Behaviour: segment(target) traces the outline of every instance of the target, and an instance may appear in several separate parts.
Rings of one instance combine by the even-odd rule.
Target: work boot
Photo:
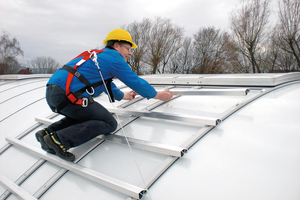
[[[51,133],[45,136],[44,135],[44,140],[48,146],[54,150],[56,154],[56,155],[65,160],[73,162],[75,159],[75,155],[65,150],[67,149],[58,141],[57,137],[54,136],[53,133]]]
[[[45,129],[38,131],[35,135],[38,142],[40,142],[41,146],[42,149],[49,153],[54,154],[55,154],[55,151],[48,146],[45,142],[44,140],[44,136],[48,134],[47,130]]]

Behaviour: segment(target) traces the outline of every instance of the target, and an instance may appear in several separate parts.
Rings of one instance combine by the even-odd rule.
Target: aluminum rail
[[[174,146],[161,144],[142,140],[137,139],[133,138],[127,137],[128,141],[132,147],[133,147],[158,153],[166,155],[169,155],[177,157],[181,157],[183,156],[187,153],[187,149],[180,147],[176,147]],[[124,136],[112,134],[108,134],[110,135],[101,135],[96,138],[109,141],[120,144],[127,144],[126,138]],[[48,125],[49,125],[55,122],[54,121],[49,119],[40,118],[36,118],[35,120],[41,123]]]
[[[35,122],[36,121],[40,123],[44,124],[48,126],[55,122],[55,121],[50,119],[44,118],[35,118]]]
[[[183,122],[199,124],[207,125],[211,126],[215,126],[220,124],[221,122],[221,120],[216,118],[204,117],[191,117],[179,115],[172,114],[166,114],[159,112],[153,112],[133,111],[121,109],[117,109],[107,108],[107,109],[109,112],[118,114],[127,115],[137,116],[144,117],[156,118],[168,120],[173,120]]]
[[[33,165],[24,173],[14,182],[16,185],[20,185],[32,174],[42,165],[47,161],[43,159],[40,159]],[[4,199],[6,199],[10,194],[11,196],[11,192],[10,190],[6,190],[0,197],[1,200]],[[34,194],[33,196],[35,197]]]
[[[227,95],[242,96],[246,96],[249,92],[250,90],[247,88],[243,88],[245,89],[209,89],[191,90],[178,90],[170,91],[174,93],[174,95]]]
[[[133,138],[127,137],[127,139],[132,148],[133,147],[158,153],[162,154],[169,155],[177,157],[181,157],[185,155],[187,153],[187,149],[180,147],[178,147],[167,145],[156,143],[146,141]],[[127,144],[126,138],[124,136],[116,135],[100,135],[102,136],[98,136],[97,138],[106,140],[121,144]]]
[[[141,117],[157,118],[161,119],[178,121],[183,122],[190,123],[207,125],[212,126],[216,126],[220,124],[221,120],[217,118],[205,117],[193,117],[178,115],[172,114],[172,115],[159,112],[139,111],[133,111],[121,109],[106,108],[109,112],[124,115],[129,115]],[[35,118],[36,121],[47,125],[54,123],[54,121],[44,118]]]
[[[93,181],[112,189],[118,191],[122,193],[130,196],[137,199],[141,199],[147,192],[148,191],[142,188],[122,181],[106,175],[88,168],[79,165],[72,162],[69,162],[59,158],[57,158],[57,156],[49,154],[39,149],[14,138],[7,137],[6,140],[10,143],[18,147],[30,150],[31,153],[48,161],[56,165],[66,169],[74,173]]]
[[[296,81],[296,82],[287,83],[273,88],[266,89],[262,89],[261,92],[256,95],[252,97],[250,97],[241,102],[240,102],[228,110],[221,114],[220,119],[224,120],[229,116],[246,105],[252,102],[258,98],[273,91],[286,86],[297,83],[300,83],[300,81]],[[174,157],[168,157],[163,163],[156,168],[152,174],[145,178],[146,187],[149,188],[172,164],[178,160],[178,158]],[[188,149],[190,148],[205,135],[211,130],[215,127],[202,127],[200,130],[187,140],[182,144],[182,146]]]
[[[12,181],[2,174],[0,172],[0,183],[4,185],[9,191],[17,195],[22,199],[27,200],[37,200],[36,198],[31,195],[26,191]]]
[[[45,183],[35,192],[33,196],[37,198],[41,197],[57,180],[65,174],[68,170],[64,168],[61,168],[54,176]],[[49,120],[51,119],[59,115],[60,114],[54,113],[51,114],[51,115],[44,119],[36,120],[41,122],[39,122],[16,137],[16,139],[20,139],[27,135],[30,132],[38,127],[42,124],[50,124],[56,121]],[[29,177],[38,167],[40,164],[45,162],[47,161],[42,158],[28,170],[16,181],[15,180],[15,184],[19,185]],[[85,155],[93,149],[104,141],[105,140],[96,140],[90,144],[87,151],[82,152],[78,155],[76,155],[76,160],[73,162],[75,163],[79,162]],[[134,103],[143,99],[142,97],[140,98],[136,98],[125,103],[121,105],[122,109]],[[8,189],[0,196],[0,199],[6,199],[11,193]],[[0,150],[0,154],[2,153],[10,147],[13,145],[9,143],[8,143],[1,149]],[[162,104],[164,104],[164,102],[158,102],[147,108],[150,110]],[[130,117],[130,119],[126,120],[126,123],[122,125],[122,127],[138,118],[139,117]],[[115,131],[117,132],[119,129]]]
[[[67,172],[68,172],[68,170],[64,168],[62,168],[54,174],[50,179],[42,185],[41,186],[33,195],[34,197],[39,198],[58,180]],[[74,161],[74,163],[78,163],[81,159],[95,148],[103,142],[103,139],[102,141],[96,140],[90,141],[85,151],[82,151],[78,154],[76,154],[76,158]],[[40,160],[44,160],[45,162],[47,161],[41,158]]]

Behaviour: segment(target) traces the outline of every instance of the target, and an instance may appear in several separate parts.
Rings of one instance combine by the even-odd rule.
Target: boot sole
[[[60,152],[62,151],[58,145],[54,143],[50,136],[51,135],[46,135],[44,138],[45,143],[51,148],[55,151],[56,155],[65,160],[70,161],[74,161],[75,159],[75,155],[69,152],[66,152],[67,156],[64,155]]]
[[[41,146],[41,148],[49,153],[54,154],[55,154],[55,151],[53,149],[49,148],[49,147],[45,142],[43,137],[46,135],[39,133],[41,132],[37,132],[35,136],[36,136],[37,141],[40,142]]]

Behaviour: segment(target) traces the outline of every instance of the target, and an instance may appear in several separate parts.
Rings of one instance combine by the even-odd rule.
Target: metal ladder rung
[[[169,145],[167,145],[156,143],[146,141],[133,138],[127,137],[128,141],[132,147],[133,147],[154,152],[162,154],[174,156],[179,157],[181,157],[187,153],[187,149],[180,147],[176,147]],[[110,141],[121,144],[127,144],[125,137],[119,135],[111,134],[109,135],[101,135],[97,137],[97,138]],[[55,122],[55,121],[49,119],[43,118],[35,118],[36,121],[44,124],[49,125]]]
[[[27,200],[38,200],[30,194],[18,185],[12,181],[2,174],[0,172],[0,182],[11,192],[17,195],[22,199]]]
[[[193,117],[177,115],[173,114],[167,114],[159,112],[156,112],[134,111],[122,109],[119,109],[107,108],[108,112],[115,113],[123,115],[129,115],[143,117],[156,118],[160,119],[176,121],[190,123],[205,125],[212,126],[216,126],[220,124],[221,120],[217,118],[205,117],[200,117],[202,118],[197,117]],[[36,121],[44,124],[49,125],[55,122],[55,121],[44,118],[35,118]]]
[[[131,184],[122,181],[93,170],[74,163],[72,162],[66,161],[57,157],[57,156],[47,153],[42,150],[25,143],[17,139],[9,137],[5,139],[10,143],[18,147],[29,150],[31,153],[48,161],[56,165],[66,169],[74,173],[93,181],[112,189],[120,192],[129,196],[137,199],[141,199],[147,192],[147,190]]]
[[[250,90],[248,88],[245,88],[241,89],[209,89],[191,90],[178,90],[170,91],[174,93],[174,95],[231,95],[240,96],[244,96],[248,94]]]
[[[35,118],[35,122],[36,121],[40,123],[44,124],[48,126],[55,122],[55,121],[50,119],[44,118]]]
[[[188,150],[184,148],[167,145],[151,142],[146,141],[133,138],[127,137],[129,144],[133,147],[158,153],[162,154],[169,155],[177,157],[181,157],[186,154]],[[112,135],[101,135],[96,138],[107,140],[120,144],[127,144],[126,138],[123,136],[118,135],[114,135],[110,134]]]
[[[159,112],[154,112],[134,111],[122,109],[117,109],[107,108],[108,111],[112,113],[122,114],[136,116],[144,117],[157,118],[161,119],[178,121],[183,122],[199,124],[207,125],[211,126],[215,126],[221,123],[221,120],[217,118],[205,117],[200,117],[202,118],[197,117],[193,117],[177,115],[173,114],[167,114]]]

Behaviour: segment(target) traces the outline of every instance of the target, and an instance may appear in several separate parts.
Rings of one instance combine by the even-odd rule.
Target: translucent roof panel
[[[171,89],[175,94],[171,101],[163,102],[152,99],[148,100],[140,97],[130,101],[118,101],[111,105],[105,93],[94,99],[109,110],[119,123],[117,130],[108,136],[101,136],[70,150],[77,157],[74,162],[65,161],[42,150],[34,137],[37,131],[62,118],[62,116],[51,111],[45,100],[45,85],[51,75],[12,75],[0,76],[0,199],[71,199],[127,199],[237,199],[299,199],[300,175],[300,139],[298,118],[300,111],[300,73],[290,73],[286,74],[244,74],[201,75],[151,75],[143,77],[158,90]],[[131,90],[118,80],[113,80],[123,92]]]
[[[191,148],[186,156],[179,160],[150,188],[150,192],[152,199],[194,199],[197,197],[204,199],[298,199],[300,195],[299,191],[300,181],[300,137],[298,117],[300,110],[299,97],[300,99],[300,82],[274,91],[254,101],[238,111],[212,130],[207,134]],[[165,191],[161,193],[157,193],[158,190]]]

